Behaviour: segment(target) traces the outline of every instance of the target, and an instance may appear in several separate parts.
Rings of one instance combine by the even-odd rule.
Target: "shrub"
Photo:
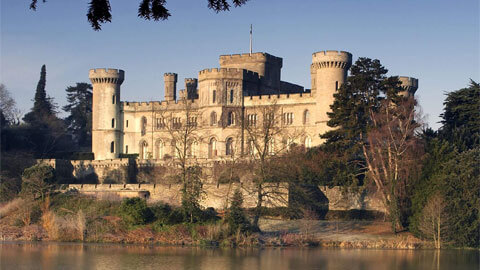
[[[25,169],[22,175],[22,188],[21,193],[25,196],[32,196],[35,198],[39,197],[43,200],[51,191],[55,182],[55,172],[54,168],[48,165],[42,164],[38,164],[26,169]]]
[[[226,217],[226,221],[229,227],[230,234],[232,235],[238,231],[245,232],[250,230],[251,226],[242,208],[243,201],[243,197],[241,192],[237,189],[234,193],[232,199],[231,205],[229,209]]]
[[[124,199],[120,206],[119,210],[119,214],[128,225],[143,225],[153,220],[153,214],[151,210],[147,205],[145,200],[138,198],[128,198]]]

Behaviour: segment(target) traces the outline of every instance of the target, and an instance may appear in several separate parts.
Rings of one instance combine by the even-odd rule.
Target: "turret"
[[[418,88],[418,79],[410,77],[403,76],[399,76],[398,78],[401,83],[401,87],[405,90],[399,93],[402,95],[403,96],[413,96]]]
[[[334,100],[334,94],[346,80],[348,70],[352,63],[352,53],[341,51],[321,51],[319,52],[313,53],[312,58],[311,70],[312,80],[312,91],[315,95],[317,110],[316,122],[327,122],[329,119],[327,113],[331,111],[330,106]]]
[[[187,99],[194,99],[198,98],[197,92],[197,88],[198,80],[195,78],[186,78],[185,81],[185,87],[187,94]]]
[[[93,85],[92,120],[92,151],[96,160],[100,160],[117,158],[122,151],[122,143],[121,139],[122,125],[120,102],[120,87],[124,80],[124,71],[115,69],[91,69],[89,73],[89,78]]]
[[[176,99],[176,92],[177,74],[175,73],[165,73],[164,76],[164,88],[165,100],[168,101],[175,101]]]

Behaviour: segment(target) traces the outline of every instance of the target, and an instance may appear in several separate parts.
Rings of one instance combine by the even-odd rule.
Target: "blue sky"
[[[312,53],[321,50],[345,50],[351,52],[356,60],[360,56],[380,59],[391,75],[418,77],[420,86],[417,95],[430,126],[437,129],[445,92],[465,87],[471,78],[480,81],[480,34],[479,1],[407,0],[314,0],[308,1],[252,0],[242,7],[218,14],[208,9],[206,0],[166,1],[172,17],[164,22],[143,21],[136,14],[140,0],[130,1],[111,0],[113,21],[98,32],[93,31],[86,20],[87,0],[50,0],[44,4],[40,1],[36,13],[28,9],[30,0],[1,0],[0,82],[6,85],[23,112],[27,112],[31,107],[41,65],[47,65],[47,92],[61,106],[66,103],[65,88],[78,82],[88,81],[88,69],[99,67],[111,67],[126,70],[126,79],[122,86],[122,100],[136,101],[163,100],[163,72],[175,72],[179,74],[178,90],[184,87],[183,78],[196,77],[199,70],[218,66],[218,55],[247,52],[249,44],[249,24],[254,24],[254,51],[267,52],[285,59],[281,78],[310,88],[309,67]]]

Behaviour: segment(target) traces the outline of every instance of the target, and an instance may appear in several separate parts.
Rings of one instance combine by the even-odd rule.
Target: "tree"
[[[468,150],[480,145],[480,123],[480,84],[472,80],[471,81],[469,86],[446,94],[446,98],[444,104],[444,111],[441,115],[443,125],[440,129],[440,136],[445,139],[455,144],[460,151]]]
[[[367,134],[366,142],[362,145],[362,149],[368,171],[368,177],[373,180],[377,189],[381,196],[391,221],[393,231],[397,233],[397,229],[403,229],[405,215],[401,212],[408,208],[408,199],[411,192],[410,187],[412,182],[419,173],[420,169],[417,165],[420,164],[422,155],[420,139],[415,134],[420,125],[416,120],[415,106],[416,102],[412,96],[395,103],[388,97],[382,102],[381,106],[377,112],[371,112],[371,116],[372,126]]]
[[[337,173],[346,175],[349,179],[347,182],[357,182],[362,181],[365,172],[365,164],[361,149],[366,137],[366,135],[372,124],[371,115],[376,112],[380,108],[382,97],[388,91],[386,74],[388,70],[382,66],[379,60],[360,57],[350,69],[350,75],[347,80],[334,95],[334,103],[330,106],[332,111],[328,113],[330,119],[326,124],[333,129],[320,136],[327,141],[322,149],[328,152],[333,153],[341,160],[347,160],[347,168],[343,168]],[[390,84],[392,79],[389,79]]]
[[[250,228],[250,223],[247,218],[242,208],[243,200],[242,192],[238,189],[236,189],[233,194],[232,200],[226,216],[226,221],[229,227],[230,234],[234,234],[238,231],[243,232],[241,233],[248,231]]]
[[[42,164],[38,164],[26,169],[25,170],[22,175],[22,183],[21,194],[28,197],[39,198],[43,199],[47,197],[53,189],[56,180],[55,175],[55,169],[48,165]]]
[[[447,229],[448,223],[448,216],[445,210],[446,204],[442,196],[437,193],[430,198],[425,206],[422,211],[422,214],[419,225],[419,228],[422,233],[429,238],[434,240],[434,244],[436,249],[440,249],[443,238],[442,238]]]
[[[253,226],[257,228],[259,219],[262,214],[262,206],[267,199],[275,201],[281,201],[284,195],[285,190],[279,188],[278,184],[287,179],[278,173],[278,167],[285,161],[278,158],[283,154],[291,147],[291,143],[302,136],[304,134],[303,130],[298,130],[294,128],[289,128],[281,122],[283,119],[280,112],[280,108],[274,100],[271,104],[263,106],[254,107],[248,110],[248,114],[259,116],[259,121],[249,121],[248,117],[242,119],[242,125],[245,129],[246,147],[247,149],[246,154],[250,160],[253,168],[253,191],[256,195],[256,204],[254,212]]]
[[[87,83],[77,83],[76,86],[70,86],[66,88],[67,96],[67,100],[69,104],[64,106],[62,109],[70,114],[65,120],[68,131],[74,135],[75,140],[79,146],[87,147],[91,145],[92,109],[92,91],[93,89],[91,85]]]
[[[49,97],[48,98],[45,90],[46,86],[46,66],[42,65],[41,69],[40,78],[36,90],[34,100],[34,105],[31,111],[24,116],[23,120],[28,124],[35,126],[40,126],[46,124],[50,118],[55,116],[55,109],[54,105]]]
[[[199,144],[198,129],[198,124],[201,114],[193,106],[193,101],[189,100],[185,97],[182,97],[175,106],[179,106],[179,113],[172,113],[171,110],[165,110],[160,115],[160,127],[165,129],[167,137],[163,141],[170,141],[174,152],[174,161],[180,169],[179,181],[182,185],[182,206],[186,219],[193,223],[198,212],[200,214],[200,200],[203,194],[203,185],[201,181],[202,170],[196,163],[195,154],[196,149],[193,149]]]
[[[56,116],[56,106],[51,98],[47,96],[45,88],[46,88],[46,68],[44,64],[41,69],[40,77],[35,94],[34,105],[30,112],[25,115],[23,119],[27,124],[27,131],[24,137],[30,150],[34,152],[39,157],[43,157],[48,156],[61,149],[64,151],[66,145],[71,143],[65,135],[65,131],[64,122]]]
[[[135,198],[127,198],[123,200],[119,208],[119,212],[125,222],[130,225],[142,225],[147,223],[153,219],[153,213],[147,205],[145,200],[137,197]]]
[[[108,0],[90,0],[88,9],[87,18],[93,29],[97,31],[101,29],[101,24],[111,22],[112,19],[110,1]],[[138,17],[148,20],[153,20],[155,21],[168,19],[171,15],[169,11],[166,7],[166,0],[140,0],[138,11]],[[227,0],[208,0],[208,7],[216,12],[227,11],[230,9],[231,5]],[[233,6],[238,7],[243,5],[249,0],[232,0]],[[31,0],[30,9],[35,11],[37,8],[38,0]],[[45,4],[46,0],[42,0]]]
[[[12,98],[10,93],[7,89],[4,84],[0,84],[0,117],[2,118],[2,122],[1,126],[3,127],[7,124],[17,124],[17,126],[20,122],[20,112],[16,107],[16,103],[14,99]]]

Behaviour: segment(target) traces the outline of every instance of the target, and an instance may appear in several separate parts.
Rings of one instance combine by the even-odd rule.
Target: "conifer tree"
[[[65,120],[68,130],[74,137],[79,146],[89,146],[91,145],[92,105],[92,86],[87,83],[77,83],[76,86],[70,86],[66,88],[68,104],[63,107],[63,110],[70,113],[70,114]]]
[[[46,88],[46,67],[44,64],[41,69],[40,78],[36,90],[34,100],[34,105],[31,111],[24,116],[23,120],[28,124],[35,126],[45,125],[46,120],[55,115],[54,107],[51,101],[47,96],[45,88]]]

